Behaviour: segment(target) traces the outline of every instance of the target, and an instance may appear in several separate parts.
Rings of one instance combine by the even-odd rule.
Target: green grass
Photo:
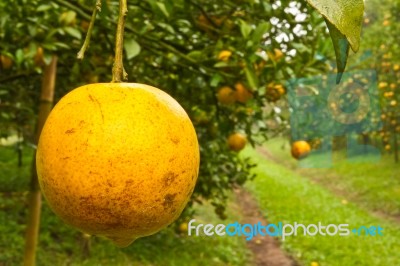
[[[279,139],[274,139],[265,144],[270,153],[283,164],[295,169],[301,174],[310,178],[325,187],[336,192],[348,200],[357,204],[367,210],[391,216],[400,216],[400,164],[394,163],[392,156],[384,155],[379,160],[374,160],[370,158],[370,162],[361,162],[367,158],[363,157],[354,158],[353,161],[347,160],[343,153],[333,153],[333,167],[325,168],[303,168],[299,167],[297,161],[291,158],[290,151],[286,141]],[[312,160],[318,160],[318,154]]]
[[[0,146],[0,192],[4,192],[23,191],[28,186],[30,178],[30,172],[32,160],[33,153],[33,149],[26,147],[23,150],[22,162],[22,166],[18,168],[18,158],[17,153],[15,147],[8,147]]]
[[[346,205],[342,204],[342,198],[335,195],[322,186],[294,172],[286,167],[267,160],[253,149],[246,149],[242,155],[251,157],[259,165],[253,170],[257,177],[251,182],[247,184],[248,189],[254,194],[265,216],[269,223],[276,223],[280,222],[287,223],[317,224],[321,222],[326,225],[331,223],[336,224],[348,223],[352,229],[362,225],[375,226],[379,225],[384,228],[384,236],[356,236],[352,235],[343,237],[337,236],[303,236],[289,237],[283,243],[283,247],[299,261],[305,265],[310,265],[314,260],[323,266],[328,265],[400,265],[400,226],[373,216],[352,202]]]

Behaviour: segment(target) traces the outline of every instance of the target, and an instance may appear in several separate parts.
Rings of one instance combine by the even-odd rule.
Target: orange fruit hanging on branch
[[[228,61],[232,55],[232,52],[228,50],[222,50],[218,55],[218,60],[223,61]]]
[[[240,82],[239,82],[235,84],[235,95],[236,101],[240,102],[241,103],[245,103],[253,97],[252,93]]]
[[[237,132],[232,134],[228,137],[228,146],[230,150],[237,152],[241,151],[246,146],[247,140],[246,136],[240,133]]]
[[[39,46],[38,48],[37,46],[37,50],[34,57],[34,65],[38,67],[41,67],[45,65],[44,56],[44,52],[43,48]]]
[[[235,92],[231,87],[225,86],[221,88],[220,88],[217,93],[217,98],[220,103],[226,105],[234,104],[236,100],[236,97]]]
[[[277,84],[273,82],[269,84],[268,84],[266,88],[266,96],[267,100],[271,102],[275,102],[282,98],[282,96],[287,92],[282,84]]]
[[[283,52],[279,49],[275,48],[273,52],[268,51],[267,53],[269,57],[272,61],[277,62],[279,61],[285,56]]]
[[[0,59],[1,67],[2,69],[7,70],[11,69],[11,68],[13,65],[13,59],[10,57],[6,55],[0,55]]]
[[[97,235],[106,237],[121,247],[128,245],[138,238],[153,234],[164,228],[178,218],[185,207],[194,189],[198,175],[200,158],[198,142],[195,130],[186,112],[171,96],[156,88],[142,84],[126,83],[105,83],[82,86],[70,92],[59,101],[47,119],[38,144],[36,163],[40,187],[52,210],[67,223],[90,235]]]
[[[301,159],[305,158],[309,154],[311,150],[311,146],[310,145],[307,141],[304,141],[300,140],[302,141],[297,141],[292,144],[291,155],[296,159]]]

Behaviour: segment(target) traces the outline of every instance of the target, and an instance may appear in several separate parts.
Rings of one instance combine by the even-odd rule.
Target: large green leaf
[[[307,2],[315,8],[320,13],[324,16],[327,25],[331,36],[335,51],[338,71],[337,79],[337,83],[339,83],[346,66],[350,47],[354,52],[358,51],[360,44],[360,39],[363,15],[364,11],[364,0],[307,0]]]
[[[336,83],[339,83],[346,66],[350,46],[348,41],[344,35],[331,23],[327,20],[325,20],[329,30],[331,38],[333,43],[336,56],[337,68],[337,73],[338,71]]]
[[[364,12],[364,0],[307,0],[308,3],[316,9],[320,13],[342,33],[348,40],[353,51],[357,52],[359,48],[362,23],[363,16]]]

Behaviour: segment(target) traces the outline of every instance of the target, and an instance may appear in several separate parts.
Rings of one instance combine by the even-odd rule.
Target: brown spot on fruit
[[[180,141],[180,139],[179,138],[175,136],[171,136],[171,140],[174,144],[178,144]]]
[[[166,187],[171,185],[174,181],[175,180],[177,175],[176,176],[173,172],[169,172],[165,174],[163,178],[163,182]]]
[[[73,128],[71,129],[70,129],[66,131],[65,130],[65,134],[71,134],[75,133],[75,129]]]
[[[134,181],[131,179],[130,179],[125,182],[126,186],[130,186],[133,185]]]
[[[177,194],[178,193],[173,193],[175,194],[168,194],[164,197],[164,201],[163,203],[164,209],[171,208],[174,204],[174,200]]]

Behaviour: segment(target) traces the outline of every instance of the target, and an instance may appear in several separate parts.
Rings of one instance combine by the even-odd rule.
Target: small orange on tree
[[[236,99],[235,92],[231,87],[225,86],[221,88],[220,88],[217,93],[217,98],[220,103],[225,105],[229,105],[235,103]]]
[[[284,95],[286,91],[282,84],[277,84],[273,82],[271,83],[269,83],[266,88],[266,96],[267,100],[271,102],[275,102],[279,100]]]
[[[0,58],[1,68],[5,70],[11,69],[11,68],[13,65],[13,59],[10,57],[6,55],[0,55]]]
[[[242,84],[244,83],[238,82],[235,85],[235,95],[236,101],[241,103],[245,103],[253,97],[252,93]]]
[[[236,132],[236,133],[231,134],[228,138],[228,146],[230,150],[237,152],[241,151],[246,146],[247,140],[246,136],[241,133]]]
[[[309,143],[306,141],[301,140],[299,141],[295,141],[292,145],[291,152],[292,156],[296,159],[302,159],[306,157],[310,152],[311,151],[311,147]]]

